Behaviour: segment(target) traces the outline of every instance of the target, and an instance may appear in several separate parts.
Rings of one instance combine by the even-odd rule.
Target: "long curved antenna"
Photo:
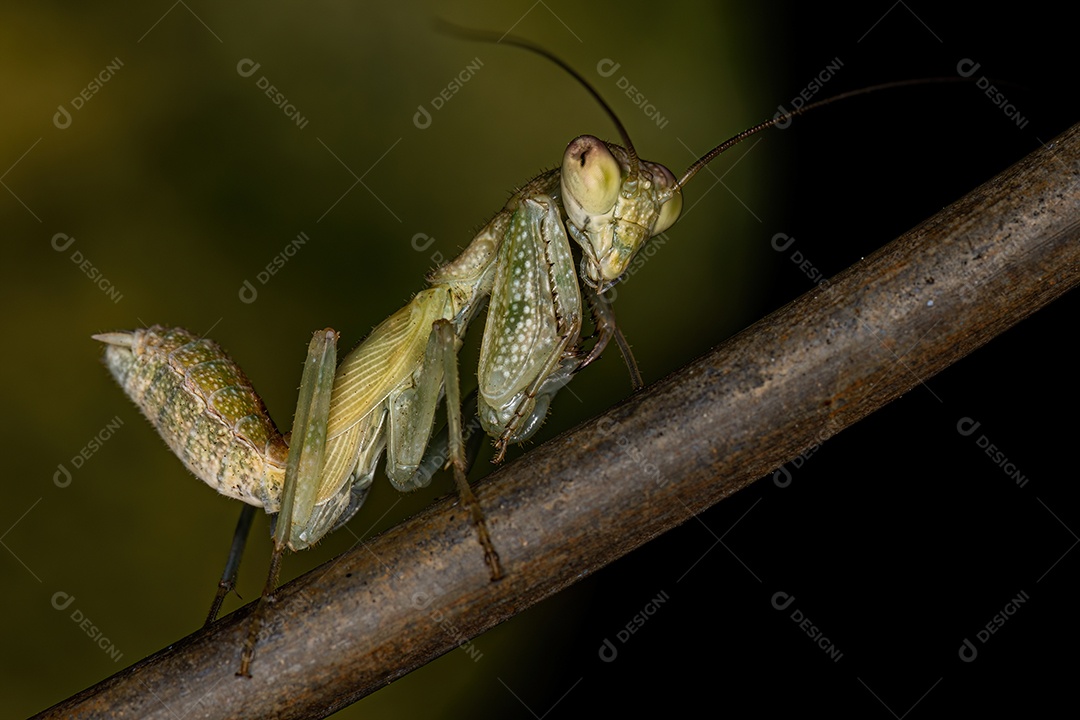
[[[690,166],[678,182],[678,187],[682,187],[710,162],[724,152],[740,142],[768,128],[786,123],[795,117],[839,101],[884,90],[919,85],[954,82],[971,82],[967,79],[959,77],[934,77],[888,82],[842,93],[809,104],[788,113],[779,113],[770,120],[759,124],[741,132],[725,141],[711,150]]]
[[[532,52],[554,63],[574,78],[597,101],[613,122],[630,157],[631,177],[638,173],[639,163],[638,156],[627,131],[615,112],[592,85],[570,65],[549,51],[523,38],[507,33],[502,34],[492,31],[478,30],[459,26],[439,18],[435,23],[438,29],[448,34],[467,39],[496,44],[509,44]]]

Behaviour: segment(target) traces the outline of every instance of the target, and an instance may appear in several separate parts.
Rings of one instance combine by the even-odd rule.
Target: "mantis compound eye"
[[[561,179],[564,207],[571,221],[578,228],[584,229],[591,217],[604,215],[611,211],[618,197],[622,181],[620,164],[603,142],[594,136],[584,135],[575,139],[567,146],[562,165]]]
[[[659,215],[652,231],[653,236],[657,235],[665,231],[673,225],[678,219],[680,215],[683,201],[680,189],[676,189],[671,198],[662,204]]]

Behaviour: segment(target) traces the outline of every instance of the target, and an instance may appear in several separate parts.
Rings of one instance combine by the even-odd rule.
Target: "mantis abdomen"
[[[270,417],[262,401],[239,366],[213,341],[196,336],[183,328],[154,327],[94,336],[106,343],[105,362],[111,373],[189,470],[223,494],[274,513],[279,509],[288,451],[287,444]]]

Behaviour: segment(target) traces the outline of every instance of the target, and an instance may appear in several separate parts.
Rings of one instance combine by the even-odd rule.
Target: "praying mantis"
[[[477,414],[484,431],[494,439],[498,461],[509,444],[529,439],[544,421],[554,395],[616,340],[638,385],[635,366],[602,293],[618,282],[647,241],[670,228],[682,212],[682,188],[715,157],[742,140],[799,114],[857,93],[834,96],[752,127],[712,149],[678,178],[666,167],[640,159],[623,125],[584,78],[551,54],[523,40],[508,35],[501,40],[553,60],[585,86],[609,113],[621,135],[621,146],[584,134],[568,144],[560,167],[541,174],[521,187],[457,257],[429,274],[428,285],[337,363],[337,333],[329,328],[316,333],[309,346],[291,438],[281,435],[245,374],[216,344],[180,328],[155,327],[94,335],[106,346],[104,363],[192,473],[222,493],[277,515],[271,570],[243,652],[238,675],[249,676],[262,612],[275,586],[283,551],[306,549],[353,516],[362,505],[384,454],[387,479],[400,491],[414,490],[430,483],[434,466],[429,460],[445,452],[431,443],[438,405],[446,405],[449,460],[458,489],[474,523],[493,581],[505,573],[466,478],[457,354],[467,331],[487,305],[478,369]],[[586,309],[592,312],[595,334],[591,341],[582,332]]]

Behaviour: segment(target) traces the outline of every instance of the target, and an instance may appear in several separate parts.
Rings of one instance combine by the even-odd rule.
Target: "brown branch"
[[[1079,125],[909,233],[738,335],[701,359],[594,420],[527,454],[480,483],[476,489],[509,576],[492,584],[470,524],[455,502],[445,501],[286,586],[268,614],[250,679],[234,678],[251,605],[43,713],[42,717],[315,717],[335,711],[461,644],[682,522],[911,389],[1076,285],[1080,277],[1080,129]]]

